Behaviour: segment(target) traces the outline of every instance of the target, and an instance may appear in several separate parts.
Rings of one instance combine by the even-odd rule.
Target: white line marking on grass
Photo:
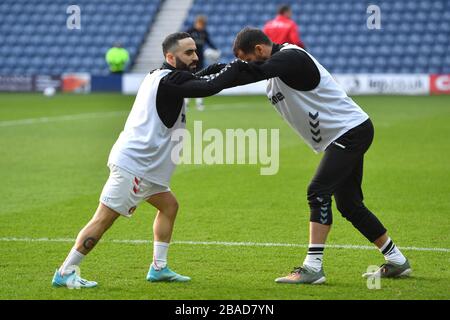
[[[215,104],[210,106],[208,105],[205,106],[206,111],[209,110],[213,111],[217,110],[221,110],[241,108],[246,108],[257,107],[259,106],[253,103],[231,103],[229,104]]]
[[[254,247],[297,247],[306,248],[309,246],[305,244],[273,243],[247,242],[233,242],[211,241],[172,241],[171,244],[192,245],[235,246]],[[17,238],[11,237],[13,238],[0,238],[0,241],[5,242],[74,242],[76,239],[66,238]],[[353,245],[341,245],[338,244],[334,245],[326,245],[327,248],[356,250],[375,250],[375,246]],[[450,248],[433,248],[411,247],[398,247],[403,250],[438,252],[450,252]],[[121,240],[115,239],[117,240],[102,240],[103,242],[110,243],[139,244],[149,244],[153,242],[150,240],[129,240],[125,239]]]
[[[122,116],[127,115],[130,111],[112,111],[110,112],[86,113],[57,116],[49,117],[31,118],[12,120],[0,121],[0,127],[6,127],[26,125],[39,124],[55,122],[68,121],[80,120],[95,119],[109,117]],[[211,105],[207,110],[213,111],[218,110],[238,108],[246,108],[255,107],[255,105],[250,103],[248,104],[243,104],[235,103],[233,104],[221,104]]]
[[[33,118],[13,120],[4,121],[0,121],[0,127],[6,127],[15,126],[36,124],[43,123],[57,122],[66,121],[80,120],[91,119],[95,119],[109,117],[121,116],[125,115],[130,111],[113,111],[111,112],[87,113],[75,114],[59,116],[49,117]]]

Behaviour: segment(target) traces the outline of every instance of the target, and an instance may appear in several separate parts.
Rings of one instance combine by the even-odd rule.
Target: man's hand
[[[201,77],[206,75],[219,73],[227,64],[223,63],[215,63],[205,68],[194,74],[197,77]]]
[[[209,81],[218,78],[216,77],[222,76],[222,79],[229,79],[225,81],[231,81],[231,78],[236,79],[241,71],[249,70],[248,63],[239,59],[236,59],[231,62],[227,64],[216,64],[218,69],[220,68],[219,72],[214,73],[206,74],[198,78]],[[194,75],[197,76],[198,73]],[[216,65],[212,65],[211,67]]]
[[[230,63],[232,64],[236,64],[239,71],[245,71],[250,69],[250,67],[248,63],[240,59],[237,58]]]

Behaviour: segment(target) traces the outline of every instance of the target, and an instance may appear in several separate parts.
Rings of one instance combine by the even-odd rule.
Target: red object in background
[[[433,94],[450,94],[450,74],[445,74],[441,75],[433,74],[435,75],[430,75],[430,93]]]
[[[63,79],[63,92],[72,92],[83,91],[84,87],[88,84],[88,81],[82,77],[75,75],[64,75],[62,81]]]
[[[294,21],[282,15],[277,15],[275,19],[268,21],[263,28],[263,32],[270,38],[272,42],[279,44],[288,43],[297,45],[304,48],[304,43],[300,40],[298,28]]]

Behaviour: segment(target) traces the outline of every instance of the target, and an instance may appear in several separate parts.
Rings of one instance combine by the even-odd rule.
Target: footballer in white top
[[[130,217],[140,203],[146,201],[158,210],[153,226],[153,261],[150,266],[147,276],[147,281],[172,281],[181,282],[190,281],[189,277],[181,275],[169,269],[167,265],[167,253],[178,208],[177,200],[169,187],[171,177],[175,169],[175,165],[171,157],[172,150],[175,145],[171,138],[172,133],[177,129],[186,127],[186,113],[184,98],[209,96],[217,93],[232,83],[237,76],[241,67],[246,64],[240,61],[235,61],[229,64],[216,64],[194,74],[198,60],[195,43],[189,34],[180,32],[167,36],[162,45],[165,61],[162,67],[148,74],[141,85],[123,130],[110,152],[108,163],[110,175],[100,196],[100,203],[92,219],[79,233],[75,244],[60,268],[56,270],[52,283],[54,287],[78,287],[89,288],[97,286],[96,282],[82,279],[79,274],[79,266],[85,255],[90,252],[102,236],[120,215]]]
[[[339,212],[364,236],[378,247],[386,261],[376,273],[383,277],[396,277],[410,275],[411,269],[408,261],[387,235],[387,230],[379,220],[363,203],[362,181],[364,155],[371,145],[374,134],[374,128],[369,117],[345,92],[336,82],[328,71],[310,54],[298,46],[287,44],[275,44],[260,30],[252,28],[243,28],[236,37],[233,50],[237,57],[248,62],[248,69],[242,71],[235,83],[240,85],[267,79],[267,95],[276,110],[315,152],[325,152],[321,162],[307,190],[307,199],[310,209],[310,241],[307,255],[303,263],[286,276],[275,280],[279,283],[299,283],[320,284],[326,281],[322,265],[322,260],[326,239],[331,227],[333,217],[331,207],[332,197],[334,197]]]

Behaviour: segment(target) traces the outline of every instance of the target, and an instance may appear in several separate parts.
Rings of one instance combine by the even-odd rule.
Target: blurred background
[[[432,91],[449,91],[450,57],[450,0],[299,0],[228,0],[79,0],[72,2],[64,0],[3,0],[0,5],[0,53],[3,58],[0,68],[0,91],[41,91],[48,87],[64,91],[110,91],[135,92],[144,74],[160,66],[163,60],[161,42],[167,34],[178,31],[198,32],[193,35],[202,51],[211,49],[205,57],[227,62],[233,59],[232,46],[235,35],[245,26],[263,27],[271,20],[277,18],[281,4],[287,5],[290,10],[288,17],[297,27],[296,31],[301,42],[351,93],[387,93],[426,94]],[[203,17],[203,25],[196,29],[196,20]],[[366,75],[387,75],[372,78]],[[206,42],[203,32],[207,31]]]
[[[249,299],[450,299],[450,196],[450,0],[65,0],[0,0],[0,216],[0,274],[5,280],[0,287],[0,299],[144,299],[148,300]],[[109,171],[106,165],[109,152],[123,128],[142,78],[163,63],[161,43],[168,34],[178,31],[190,31],[206,64],[216,61],[228,62],[233,59],[232,46],[237,32],[247,25],[261,28],[276,42],[290,42],[302,46],[322,63],[358,104],[370,115],[375,127],[375,139],[364,168],[365,202],[396,237],[395,241],[407,252],[417,273],[409,279],[383,282],[382,290],[369,290],[360,275],[368,266],[380,263],[377,250],[366,250],[368,242],[337,214],[327,249],[327,272],[333,279],[329,286],[304,288],[279,286],[272,279],[286,272],[307,247],[309,214],[305,190],[320,159],[273,110],[265,94],[265,81],[222,91],[226,96],[206,97],[203,103],[191,98],[186,127],[195,136],[194,124],[201,120],[202,128],[218,130],[224,134],[230,129],[280,130],[279,173],[269,176],[260,175],[261,164],[230,165],[182,164],[177,168],[171,186],[181,205],[171,249],[175,270],[188,270],[194,281],[188,286],[149,286],[143,277],[152,258],[149,242],[154,211],[150,206],[141,206],[131,220],[119,219],[105,237],[93,257],[86,260],[86,276],[102,283],[100,290],[50,290],[50,278],[73,242],[73,238],[93,213]],[[199,142],[209,149],[211,140],[206,135]],[[191,143],[191,155],[197,148],[196,143]]]

